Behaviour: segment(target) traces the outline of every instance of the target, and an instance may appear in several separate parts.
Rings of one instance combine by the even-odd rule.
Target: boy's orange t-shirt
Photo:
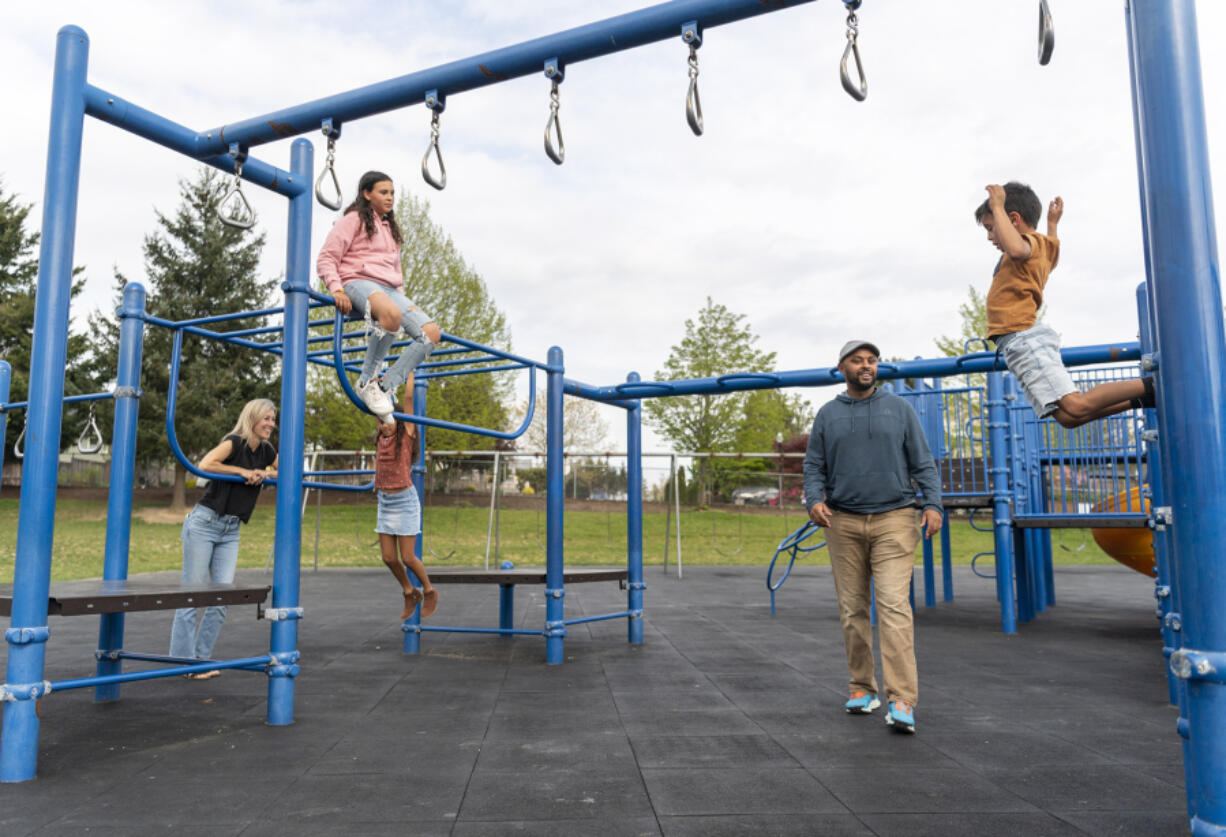
[[[1025,330],[1035,325],[1038,310],[1042,304],[1044,287],[1059,258],[1059,240],[1036,232],[1022,234],[1031,246],[1031,254],[1025,261],[1018,261],[1006,255],[1001,258],[986,298],[987,337],[993,337]]]

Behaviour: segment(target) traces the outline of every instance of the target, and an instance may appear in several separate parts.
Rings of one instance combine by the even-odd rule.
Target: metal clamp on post
[[[301,620],[304,615],[304,607],[291,607],[289,608],[269,608],[260,610],[259,617],[270,621]]]
[[[1173,525],[1173,511],[1171,506],[1159,506],[1153,508],[1152,520],[1150,521],[1151,527],[1159,531],[1165,531],[1166,526]]]
[[[568,636],[564,621],[546,621],[545,625],[545,629],[543,633],[545,637],[556,637],[563,638]]]
[[[13,627],[5,630],[5,639],[11,645],[21,645],[35,643],[46,643],[49,638],[49,628],[45,626],[38,627]]]
[[[698,48],[702,46],[702,34],[698,22],[694,20],[683,24],[681,28],[681,35],[683,42],[689,45],[689,55],[687,60],[689,81],[686,98],[686,120],[695,136],[701,136],[704,130],[703,115],[697,83],[699,72],[697,53]]]
[[[445,108],[445,97],[439,94],[437,90],[429,90],[425,96],[425,104],[432,112],[430,131],[430,142],[425,153],[422,158],[421,167],[422,176],[427,183],[439,191],[443,190],[446,185],[446,171],[439,145],[439,125],[440,115]],[[437,160],[439,171],[439,177],[435,177],[429,167],[431,152],[433,152]]]
[[[628,618],[632,620],[635,619],[643,619],[643,613],[642,609],[635,609],[629,611]]]
[[[1171,589],[1169,585],[1157,585],[1155,589],[1155,598],[1159,600],[1163,600],[1169,597],[1171,593]]]
[[[1220,683],[1226,683],[1226,653],[1180,648],[1170,656],[1169,667],[1173,674],[1181,679]]]
[[[546,597],[560,599],[565,596],[565,590],[562,588],[546,588],[545,593]]]
[[[327,153],[325,165],[315,183],[315,196],[319,203],[329,209],[335,211],[340,211],[343,199],[341,187],[334,166],[336,140],[340,137],[341,127],[339,122],[335,123],[330,117],[322,121],[322,131],[327,141]],[[324,192],[325,182],[329,175],[336,197],[330,199]]]
[[[407,621],[401,623],[400,629],[403,633],[407,634],[411,633],[420,635],[422,632],[420,624],[411,623]]]
[[[242,181],[241,177],[243,164],[247,158],[247,149],[234,142],[230,147],[229,154],[235,161],[233,186],[218,203],[216,211],[221,221],[228,226],[244,230],[252,228],[255,222],[255,214],[242,190]]]
[[[94,654],[96,661],[118,662],[121,658],[119,650],[105,649],[97,649]]]
[[[85,455],[97,454],[102,449],[104,441],[96,422],[94,402],[90,402],[88,420],[79,437],[77,443],[78,451]]]
[[[131,398],[138,399],[142,397],[143,391],[137,387],[119,386],[114,389],[113,394],[113,398],[117,399],[122,398]]]
[[[1163,619],[1164,626],[1174,632],[1180,632],[1182,627],[1181,615],[1176,612],[1169,612]]]
[[[627,589],[632,590],[643,590],[647,589],[647,584],[644,582],[627,582],[626,585]]]
[[[1156,351],[1142,355],[1139,362],[1139,366],[1142,371],[1156,371],[1159,367],[1159,355]]]
[[[560,165],[564,162],[565,154],[565,147],[558,115],[560,107],[559,85],[564,79],[564,69],[557,58],[551,58],[544,63],[544,76],[551,81],[550,102],[550,115],[545,127],[544,138],[544,146],[546,154],[555,164]],[[555,132],[557,141],[556,147],[553,140]]]
[[[1157,442],[1159,438],[1159,429],[1146,429],[1141,432],[1140,437],[1142,441],[1151,444]]]
[[[848,12],[846,20],[846,29],[847,44],[840,63],[840,75],[843,88],[855,101],[864,101],[867,97],[867,83],[858,48],[858,19],[854,11],[861,6],[861,0],[843,0]],[[858,85],[853,80],[849,71],[848,64],[849,58],[854,58],[855,66],[858,77]]]
[[[1047,0],[1040,0],[1039,11],[1038,59],[1040,65],[1048,65],[1054,49],[1054,28],[1050,11]]]
[[[14,702],[28,700],[37,700],[52,692],[52,684],[47,680],[35,683],[23,684],[0,684],[0,702]]]
[[[267,677],[296,677],[300,672],[300,667],[296,664],[301,655],[297,650],[289,652],[274,652],[269,654],[269,664],[266,669]]]

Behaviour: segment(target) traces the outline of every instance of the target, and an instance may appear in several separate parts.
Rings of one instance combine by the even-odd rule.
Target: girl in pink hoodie
[[[385,424],[393,425],[393,399],[414,369],[431,353],[442,336],[439,328],[423,310],[405,296],[400,251],[402,237],[394,215],[395,194],[391,178],[382,172],[370,171],[360,177],[357,196],[331,230],[317,258],[317,272],[334,299],[337,310],[346,315],[353,311],[366,316],[370,336],[356,391],[368,408]],[[401,329],[413,341],[401,351],[398,359],[380,381],[378,372]]]

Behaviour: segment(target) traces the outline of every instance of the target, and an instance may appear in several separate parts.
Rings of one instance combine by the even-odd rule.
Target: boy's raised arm
[[[997,241],[1005,254],[1011,258],[1021,262],[1030,257],[1031,250],[1030,244],[1015,228],[1005,208],[1006,195],[1003,186],[996,184],[985,186],[988,196],[988,204],[993,214],[994,232]]]
[[[1048,238],[1057,239],[1057,224],[1062,217],[1064,206],[1061,196],[1056,196],[1049,204],[1047,216],[1047,232],[1046,234]]]

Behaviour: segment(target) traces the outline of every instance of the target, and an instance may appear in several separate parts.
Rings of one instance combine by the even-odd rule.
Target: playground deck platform
[[[957,601],[916,610],[921,692],[915,737],[889,732],[880,713],[858,718],[842,712],[846,675],[829,568],[799,565],[778,596],[778,615],[771,618],[763,568],[693,567],[682,580],[647,567],[645,644],[627,645],[625,620],[571,626],[563,665],[546,666],[541,638],[435,633],[423,635],[420,656],[402,655],[398,590],[384,569],[330,570],[302,574],[301,666],[292,727],[265,726],[266,676],[232,670],[209,682],[171,678],[125,685],[120,702],[94,705],[89,689],[56,693],[43,700],[38,780],[0,786],[0,834],[467,835],[1155,835],[1187,833],[1181,747],[1167,695],[1150,579],[1116,566],[1057,568],[1058,605],[1012,636],[1001,635],[993,584],[959,567],[955,574]],[[91,674],[98,619],[52,617],[46,672],[51,680]],[[498,591],[489,585],[447,585],[432,624],[497,625]],[[267,651],[268,629],[251,608],[233,606],[215,652],[237,658]],[[567,588],[567,617],[624,608],[626,595],[611,582]],[[129,615],[125,646],[162,653],[169,639],[170,612]],[[543,590],[526,586],[516,602],[516,627],[544,622]],[[254,585],[271,576],[244,570],[237,581]]]

